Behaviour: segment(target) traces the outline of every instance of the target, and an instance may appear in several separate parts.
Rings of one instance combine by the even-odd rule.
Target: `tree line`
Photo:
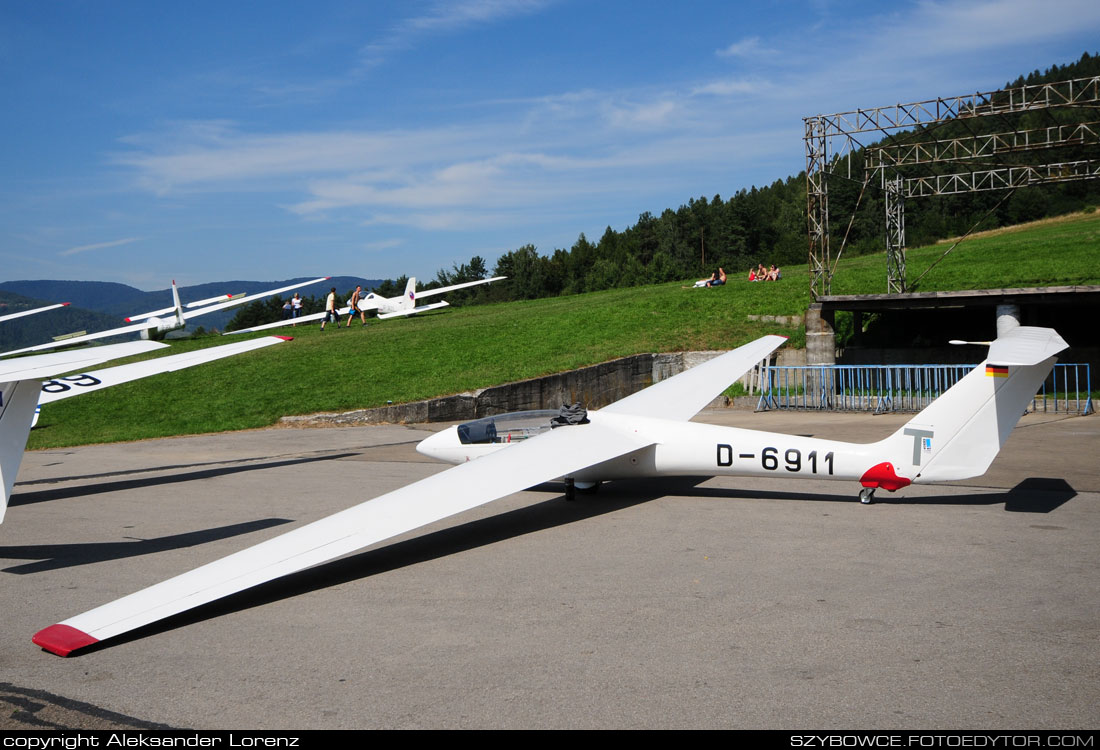
[[[806,173],[801,173],[766,186],[741,189],[726,199],[721,196],[691,198],[677,209],[666,209],[658,216],[644,211],[635,224],[617,232],[609,226],[595,243],[582,233],[570,248],[558,248],[545,255],[530,243],[501,255],[490,273],[507,280],[447,294],[452,304],[523,300],[699,278],[722,266],[732,277],[760,264],[780,266],[805,263],[808,249],[806,214]],[[979,229],[994,228],[1095,207],[1100,201],[1100,180],[1078,181],[1019,188],[1009,194],[992,191],[907,200],[905,217],[907,244],[914,247]],[[830,242],[837,249],[844,242],[846,256],[883,251],[885,239],[885,203],[879,184],[862,184],[867,150],[861,147],[834,165],[829,178]],[[1078,108],[949,121],[889,136],[868,146],[910,143],[1097,121],[1097,108]],[[1085,142],[1050,151],[1017,152],[986,161],[924,166],[922,174],[946,173],[1012,165],[1096,159],[1097,144]],[[1100,56],[1085,53],[1077,62],[1021,76],[1005,88],[1100,76]],[[486,260],[476,255],[470,262],[439,270],[426,289],[489,277]],[[388,297],[403,293],[407,277],[385,281],[373,291]],[[274,298],[263,303],[270,321],[281,316],[282,300]],[[306,310],[321,311],[324,301],[309,297]],[[229,327],[248,327],[235,318]],[[238,316],[253,316],[246,307]]]

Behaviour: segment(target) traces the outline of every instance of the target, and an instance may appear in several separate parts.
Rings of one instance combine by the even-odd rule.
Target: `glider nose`
[[[452,426],[423,440],[416,446],[416,450],[423,455],[442,461],[453,462],[453,456],[455,449],[460,447],[457,431],[457,426]]]

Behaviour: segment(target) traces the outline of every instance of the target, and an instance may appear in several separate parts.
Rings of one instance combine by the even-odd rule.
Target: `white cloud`
[[[754,36],[743,39],[717,51],[716,54],[721,57],[755,57],[774,54],[774,50],[766,48],[762,45],[759,37]]]
[[[766,86],[758,81],[738,78],[731,78],[715,81],[695,87],[691,92],[696,95],[733,96],[738,95],[751,95],[758,94],[766,90]]]
[[[925,56],[953,52],[973,52],[977,50],[1051,40],[1058,37],[1080,32],[1084,28],[1100,24],[1100,4],[1092,0],[1052,0],[1039,4],[1031,0],[979,0],[967,2],[944,2],[940,0],[925,0],[918,3],[912,16],[888,31],[916,49],[926,44]]]
[[[434,4],[427,13],[405,19],[396,24],[381,38],[367,45],[362,52],[362,65],[368,68],[382,63],[390,55],[413,47],[424,37],[450,33],[477,25],[485,25],[509,18],[538,12],[557,0],[463,0],[459,2],[448,2],[441,0]]]

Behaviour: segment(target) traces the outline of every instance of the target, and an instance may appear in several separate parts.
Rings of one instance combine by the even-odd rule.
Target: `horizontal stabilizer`
[[[987,360],[990,364],[1007,365],[1034,365],[1057,354],[1069,346],[1054,329],[1048,328],[1019,326],[1000,336],[991,343]]]

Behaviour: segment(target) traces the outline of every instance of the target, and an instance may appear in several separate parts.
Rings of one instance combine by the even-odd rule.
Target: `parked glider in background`
[[[404,295],[387,299],[374,293],[366,294],[358,303],[358,308],[365,312],[377,310],[379,319],[384,319],[411,315],[430,310],[448,306],[446,300],[418,307],[415,305],[417,300],[446,293],[455,290],[493,282],[505,279],[503,275],[444,287],[416,292],[416,277],[408,279]]]
[[[0,315],[0,322],[16,319],[22,317],[68,306],[70,303],[67,302],[63,303],[59,303],[14,313],[4,315]]]
[[[1018,328],[992,343],[987,360],[885,441],[865,445],[687,422],[690,418],[746,370],[772,352],[785,339],[768,335],[587,415],[587,422],[559,427],[518,442],[463,443],[456,428],[424,440],[417,449],[462,464],[39,631],[32,641],[59,656],[257,585],[367,547],[556,477],[593,483],[606,479],[675,475],[740,474],[860,481],[860,499],[868,503],[875,488],[895,490],[915,482],[954,480],[983,474],[1066,344],[1052,329]]]
[[[434,296],[463,288],[489,283],[507,278],[501,276],[416,292],[416,279],[412,277],[408,280],[404,294],[398,297],[388,298],[380,296],[373,292],[363,296],[358,304],[358,309],[364,312],[378,310],[378,319],[384,319],[415,314],[429,310],[445,307],[450,304],[445,301],[419,307],[415,306],[417,299]],[[261,331],[289,325],[295,325],[320,320],[325,316],[325,312],[319,312],[291,319],[279,321],[227,332],[222,335],[230,335]],[[350,305],[337,309],[337,315],[342,316],[350,312]]]
[[[172,307],[127,318],[128,321],[137,320],[141,321],[127,326],[45,343],[8,352],[0,353],[0,357],[73,345],[88,341],[137,332],[144,339],[155,338],[171,331],[183,328],[189,320],[201,315],[239,305],[244,304],[276,294],[328,280],[331,277],[324,277],[301,282],[279,288],[246,295],[223,295],[202,302],[211,303],[187,311],[180,302],[178,291],[174,279],[171,286],[174,303]]]
[[[38,405],[164,372],[170,372],[290,340],[286,337],[271,336],[244,342],[213,347],[105,369],[43,381],[61,373],[167,347],[166,343],[140,341],[18,358],[0,363],[0,487],[3,493],[0,503],[0,524],[2,522],[32,424],[37,421]]]

